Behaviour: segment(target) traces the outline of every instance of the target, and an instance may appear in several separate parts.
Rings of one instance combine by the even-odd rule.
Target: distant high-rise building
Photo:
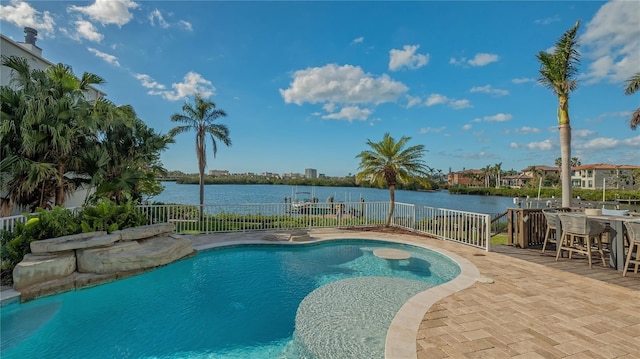
[[[308,168],[306,169],[305,170],[305,178],[317,178],[317,171],[316,169]]]

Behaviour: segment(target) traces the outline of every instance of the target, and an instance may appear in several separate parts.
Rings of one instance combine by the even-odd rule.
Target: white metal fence
[[[204,233],[321,228],[351,228],[377,226],[385,224],[390,202],[349,202],[345,203],[313,203],[297,208],[288,203],[204,205],[201,212],[198,205],[144,205],[138,206],[149,220],[149,224],[160,223],[175,223],[177,233]],[[391,226],[397,227],[436,237],[440,239],[454,241],[489,250],[491,217],[487,214],[476,213],[399,203],[395,203]],[[17,222],[24,222],[27,217],[20,215],[0,218],[0,229],[12,231]]]

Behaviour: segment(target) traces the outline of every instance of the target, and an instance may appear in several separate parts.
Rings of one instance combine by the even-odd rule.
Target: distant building
[[[506,175],[501,177],[501,185],[513,188],[521,188],[526,186],[534,178],[524,173],[521,173],[516,175]]]
[[[640,189],[640,182],[634,179],[632,174],[634,170],[640,169],[640,166],[632,165],[596,164],[590,164],[574,167],[572,169],[571,181],[574,188],[595,189],[602,189],[603,185],[607,189],[614,189],[627,190]]]
[[[448,185],[451,186],[457,185],[478,186],[483,186],[484,184],[483,175],[484,177],[484,172],[480,170],[471,169],[455,172],[450,172],[447,177]]]
[[[306,169],[305,170],[305,178],[317,178],[317,171],[316,169],[308,168]]]
[[[540,177],[545,177],[549,175],[559,175],[560,171],[560,167],[555,167],[543,165],[533,165],[535,166],[530,166],[524,169],[522,173],[533,178]]]
[[[230,174],[228,170],[209,170],[208,174],[211,176],[226,176],[230,175]]]
[[[16,42],[4,35],[0,34],[0,53],[4,56],[16,56],[26,58],[31,69],[43,70],[55,64],[42,56],[42,49],[36,45],[37,36],[37,32],[34,28],[24,27],[25,37],[24,42]],[[10,85],[12,73],[12,69],[5,66],[0,66],[0,85],[5,86]],[[85,95],[88,100],[92,100],[106,95],[103,92],[92,87]]]
[[[283,176],[283,178],[303,178],[304,176],[303,174],[299,173],[285,173],[281,176]]]

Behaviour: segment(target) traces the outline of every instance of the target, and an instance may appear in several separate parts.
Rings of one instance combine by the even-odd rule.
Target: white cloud
[[[352,40],[352,44],[363,43],[364,39],[364,37],[359,37]]]
[[[410,108],[421,103],[421,98],[416,96],[416,97],[410,95],[406,95],[408,102],[406,106],[408,108]]]
[[[334,112],[336,108],[336,107],[335,103],[325,103],[327,104],[323,105],[323,109],[327,112]]]
[[[92,53],[96,56],[102,59],[106,62],[111,64],[117,67],[120,67],[117,57],[100,51],[94,48],[88,48],[88,51]]]
[[[483,53],[477,53],[472,59],[468,59],[465,57],[461,57],[460,59],[450,58],[449,63],[455,65],[469,65],[475,67],[485,66],[491,63],[499,60],[499,56],[495,54]]]
[[[541,142],[531,142],[523,146],[526,148],[532,150],[542,150],[544,151],[553,149],[553,145],[551,141],[551,140],[548,139]]]
[[[596,138],[586,142],[576,144],[576,148],[584,150],[596,150],[619,149],[622,147],[640,148],[640,134],[638,136],[626,139],[617,139],[605,137]]]
[[[579,39],[585,48],[584,55],[594,61],[589,65],[587,73],[583,75],[589,84],[605,80],[612,82],[620,82],[626,80],[640,68],[640,19],[640,2],[636,1],[615,0],[604,4],[587,24],[585,32]]]
[[[132,9],[136,9],[139,5],[133,1],[129,0],[96,0],[93,4],[86,6],[70,6],[67,11],[77,11],[89,16],[92,19],[99,22],[103,25],[113,24],[121,26],[129,22],[133,17],[132,13],[128,10]]]
[[[483,86],[479,86],[473,87],[469,91],[473,93],[476,92],[484,93],[496,96],[505,96],[509,94],[510,93],[506,90],[492,88],[491,85],[487,85]]]
[[[18,0],[11,0],[8,5],[0,5],[0,20],[6,21],[20,27],[31,27],[48,36],[53,36],[54,30],[55,22],[48,11],[40,12],[31,7],[28,3]]]
[[[417,69],[424,66],[428,64],[429,58],[429,54],[417,54],[415,53],[420,46],[418,45],[404,45],[403,50],[393,49],[389,51],[390,57],[389,66],[389,70],[396,71],[404,67],[411,69]]]
[[[348,106],[341,108],[339,113],[333,113],[322,116],[322,118],[327,119],[345,119],[349,121],[358,120],[366,120],[372,111],[368,109],[362,109],[357,106]]]
[[[599,137],[601,138],[593,139],[581,144],[576,144],[576,147],[581,149],[598,150],[609,149],[614,148],[619,146],[620,140],[612,138]]]
[[[483,120],[487,122],[503,122],[508,121],[512,119],[512,115],[510,114],[498,113],[498,114],[491,116],[487,116],[483,117]]]
[[[398,97],[405,93],[408,89],[402,82],[395,81],[385,74],[378,77],[366,73],[358,66],[347,65],[339,66],[335,64],[329,64],[322,67],[309,68],[297,71],[292,75],[293,79],[288,88],[279,90],[286,103],[294,103],[300,105],[304,103],[334,102],[339,103],[348,103],[352,104],[365,103],[377,104],[396,101]]]
[[[71,37],[76,40],[86,39],[90,41],[97,42],[101,42],[104,37],[102,34],[97,31],[93,24],[85,20],[78,20],[74,22],[76,29],[76,34],[72,35]]]
[[[499,60],[499,56],[494,54],[482,53],[477,53],[474,58],[468,61],[468,63],[472,66],[484,66],[497,61]]]
[[[571,132],[574,137],[581,138],[588,137],[595,134],[595,132],[590,130],[584,129],[577,129],[573,128]]]
[[[514,142],[510,143],[509,146],[510,148],[514,148],[515,149],[520,148],[519,144]]]
[[[462,126],[462,129],[466,131],[467,131],[472,129],[472,125],[470,124],[466,124]]]
[[[179,22],[185,29],[189,31],[193,31],[193,28],[191,23],[183,20],[180,20]]]
[[[553,15],[555,16],[538,19],[537,19],[533,22],[536,24],[542,25],[546,25],[550,24],[554,22],[559,22],[561,19],[559,15]]]
[[[157,9],[156,9],[150,13],[148,17],[149,21],[153,27],[154,26],[155,26],[157,21],[158,26],[160,26],[163,28],[167,28],[170,26],[165,20],[161,12]]]
[[[517,84],[519,84],[531,82],[536,82],[536,79],[534,78],[514,78],[513,80],[512,78],[512,83]]]
[[[161,89],[161,90],[166,88],[164,85],[160,84],[151,78],[149,75],[145,74],[136,74],[134,77],[139,80],[140,80],[143,87],[153,89]]]
[[[454,109],[462,109],[466,108],[473,107],[470,103],[470,101],[466,99],[462,99],[458,100],[450,100],[450,103],[449,101],[448,106]]]
[[[189,72],[183,77],[183,82],[171,84],[172,90],[166,90],[166,86],[158,83],[148,75],[144,74],[136,74],[135,78],[141,81],[141,85],[149,89],[148,94],[160,96],[170,101],[176,101],[198,93],[207,98],[215,94],[215,88],[210,81],[203,78],[200,74],[193,72]]]
[[[440,133],[446,129],[445,125],[440,127],[435,128],[429,127],[427,127],[419,129],[418,133],[420,134],[435,133]]]
[[[425,103],[425,106],[429,107],[434,105],[447,103],[449,100],[447,97],[439,94],[431,94],[427,99]]]
[[[522,127],[514,130],[513,129],[513,133],[518,134],[536,134],[541,132],[542,131],[538,128],[536,128],[525,126]],[[510,133],[509,131],[505,131],[506,133]]]
[[[424,106],[428,107],[441,104],[445,104],[450,107],[454,109],[461,109],[470,107],[474,107],[470,103],[470,101],[466,99],[461,99],[459,100],[455,99],[451,99],[443,95],[439,94],[431,94],[427,99]]]

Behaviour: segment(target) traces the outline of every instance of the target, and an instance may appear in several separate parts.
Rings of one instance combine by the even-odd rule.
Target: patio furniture
[[[561,255],[562,251],[567,251],[570,260],[573,253],[579,253],[587,256],[589,264],[589,268],[592,268],[592,252],[595,248],[600,255],[603,265],[606,266],[606,262],[604,252],[602,248],[601,236],[606,230],[605,225],[589,218],[585,214],[569,213],[558,213],[562,229],[562,236],[557,250],[556,261]]]
[[[543,212],[546,222],[547,227],[543,244],[542,251],[540,252],[544,253],[547,245],[549,242],[558,244],[556,239],[558,230],[558,214],[556,210],[543,210]],[[553,237],[551,236],[551,232],[553,232]]]
[[[640,221],[637,220],[624,221],[625,228],[626,227],[629,239],[629,247],[625,264],[623,271],[623,277],[626,276],[629,266],[632,262],[634,265],[634,273],[637,274],[640,266]],[[634,256],[634,248],[635,250],[635,258],[631,258]]]

